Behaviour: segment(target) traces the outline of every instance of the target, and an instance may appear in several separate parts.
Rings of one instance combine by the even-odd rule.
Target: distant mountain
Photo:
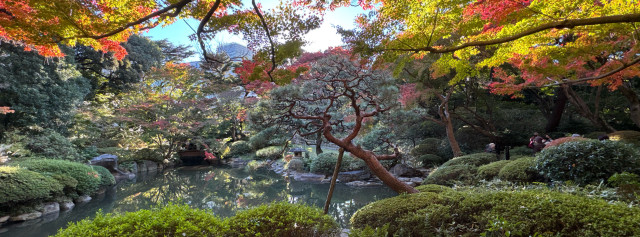
[[[227,43],[221,45],[216,48],[217,52],[223,52],[227,54],[231,59],[235,61],[239,61],[243,59],[243,58],[247,59],[251,59],[254,53],[245,46],[237,43]]]

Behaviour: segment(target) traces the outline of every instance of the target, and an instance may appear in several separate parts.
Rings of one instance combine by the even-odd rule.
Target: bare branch
[[[270,56],[272,64],[271,68],[267,73],[272,82],[274,82],[274,80],[271,74],[275,69],[276,65],[275,58],[275,47],[268,27],[264,18],[255,2],[255,0],[252,0],[252,2],[254,9],[256,13],[260,19],[263,27],[270,43]]]

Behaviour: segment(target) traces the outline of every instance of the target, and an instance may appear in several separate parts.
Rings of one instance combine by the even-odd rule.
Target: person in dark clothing
[[[535,153],[539,152],[545,147],[544,138],[542,137],[536,132],[535,134],[534,132],[534,137],[532,137],[533,144],[533,152]]]

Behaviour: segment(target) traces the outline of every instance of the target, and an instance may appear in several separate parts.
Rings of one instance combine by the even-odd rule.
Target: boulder
[[[370,172],[366,170],[361,170],[357,171],[353,171],[343,172],[338,173],[338,175],[337,179],[341,182],[346,183],[354,181],[363,180],[369,179],[371,176]]]
[[[8,216],[4,216],[0,217],[0,224],[1,224],[8,221],[10,217],[11,216],[6,215]]]
[[[102,154],[102,155],[95,157],[90,160],[90,164],[93,165],[102,166],[106,168],[111,172],[116,174],[119,170],[118,169],[118,159],[116,155],[108,154]]]
[[[40,211],[42,211],[42,215],[46,215],[54,213],[58,213],[60,211],[60,207],[59,203],[55,202],[50,202],[52,203],[45,203],[43,209]]]
[[[87,195],[84,195],[79,197],[74,200],[75,203],[85,203],[91,201],[92,199],[91,197]]]
[[[397,164],[389,170],[394,176],[399,177],[421,177],[425,175],[420,171],[405,164]]]
[[[147,170],[147,172],[153,172],[157,171],[159,167],[158,163],[152,161],[146,160],[142,160],[142,163],[146,166]]]
[[[73,202],[69,201],[65,202],[61,202],[60,205],[60,209],[63,211],[65,211],[73,209],[75,206],[75,204]]]
[[[321,182],[325,177],[326,176],[322,174],[304,173],[294,173],[293,176],[294,180],[298,181],[307,182]]]
[[[25,221],[32,220],[39,218],[42,216],[42,213],[37,211],[35,212],[23,214],[16,216],[10,217],[10,219],[8,220],[15,222]]]
[[[41,223],[46,223],[51,222],[59,218],[60,212],[56,212],[48,215],[43,215],[41,219]]]

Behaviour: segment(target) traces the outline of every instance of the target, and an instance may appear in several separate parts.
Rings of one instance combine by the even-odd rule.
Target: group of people
[[[545,137],[540,136],[539,133],[535,132],[534,131],[534,135],[530,138],[530,141],[528,147],[532,149],[533,149],[534,154],[542,150],[545,146],[553,141],[553,140],[549,135],[545,135]]]

